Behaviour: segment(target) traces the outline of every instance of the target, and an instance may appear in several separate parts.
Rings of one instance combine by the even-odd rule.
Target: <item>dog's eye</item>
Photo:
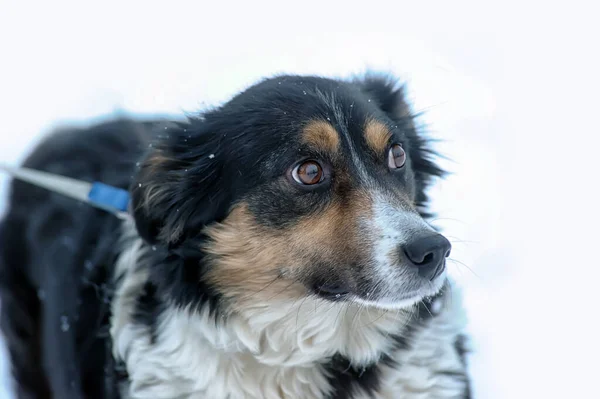
[[[299,183],[305,185],[313,185],[323,181],[324,175],[322,166],[316,161],[309,160],[302,163],[295,167],[292,173],[294,180]]]
[[[397,169],[403,167],[406,161],[406,154],[403,148],[400,144],[393,144],[390,149],[388,155],[388,165],[390,169]]]

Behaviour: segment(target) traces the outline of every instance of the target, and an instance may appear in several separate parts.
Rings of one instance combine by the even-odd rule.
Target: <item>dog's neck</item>
[[[222,348],[225,341],[231,350],[250,354],[261,364],[280,367],[299,366],[307,366],[315,362],[321,362],[335,354],[341,354],[356,366],[363,366],[378,361],[383,353],[390,349],[393,342],[389,335],[401,334],[403,326],[410,320],[413,312],[380,310],[346,303],[334,303],[316,298],[307,298],[302,300],[274,302],[245,308],[243,313],[231,314],[209,332],[203,331],[206,337],[215,348]],[[205,319],[198,322],[205,325],[209,320]]]
[[[379,362],[385,352],[392,349],[394,342],[393,335],[401,331],[407,315],[349,307],[321,302],[306,301],[303,305],[287,304],[262,314],[257,320],[249,315],[232,315],[219,321],[207,311],[193,312],[181,309],[169,309],[162,314],[159,321],[160,327],[153,343],[148,334],[144,334],[142,326],[128,326],[120,336],[130,340],[128,344],[118,337],[118,347],[125,349],[118,353],[126,362],[130,378],[129,392],[138,392],[141,397],[157,397],[158,392],[169,391],[172,397],[214,398],[219,397],[286,397],[280,391],[297,392],[290,397],[307,398],[323,397],[331,385],[325,370],[332,356],[342,357],[348,361],[348,368],[365,369]],[[270,389],[278,394],[267,394]],[[155,385],[148,385],[151,380]]]

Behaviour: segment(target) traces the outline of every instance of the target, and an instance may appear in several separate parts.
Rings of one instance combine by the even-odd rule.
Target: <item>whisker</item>
[[[426,303],[425,303],[423,299],[421,299],[420,302],[425,308],[431,317],[435,316],[431,313],[431,312],[429,308]],[[428,284],[433,291],[433,287],[434,289],[432,282],[428,281]]]
[[[466,240],[458,239],[457,237],[448,235],[444,235],[452,242],[450,243],[460,243],[477,244],[481,244],[481,242],[480,241]]]
[[[370,311],[371,309],[372,311],[372,307],[370,306],[365,306],[366,308],[367,317],[371,322],[372,320],[372,319]],[[364,328],[364,325],[363,326]]]
[[[296,336],[299,330],[298,321],[299,323],[299,315],[301,308],[306,300],[310,297],[308,296],[306,296],[299,305],[298,308],[296,318]]]
[[[451,258],[448,258],[448,261],[451,261],[459,264],[465,267],[466,268],[474,275],[478,278],[481,279],[481,276],[480,276],[475,272],[468,266],[464,263],[455,259]]]
[[[463,225],[467,225],[467,223],[463,221],[457,219],[451,218],[446,218],[439,217],[428,221],[430,222],[428,223],[433,223],[439,221],[451,221],[459,223]]]
[[[285,287],[280,291],[274,294],[274,295],[267,299],[267,302],[273,299],[279,295],[284,292],[297,282],[293,281],[290,284]]]
[[[281,277],[278,275],[271,281],[262,288],[259,290],[255,292],[250,295],[251,297],[256,295],[268,288],[270,286]]]
[[[452,270],[457,270],[460,276],[463,277],[464,275],[462,268],[458,267],[457,267],[454,269]]]
[[[355,323],[357,322],[358,317],[360,313],[364,308],[365,306],[362,304],[358,304],[358,306],[355,315],[354,315],[350,326],[351,330],[354,330]]]
[[[368,306],[361,304],[359,304],[358,310],[354,316],[353,320],[351,324],[351,328],[354,328],[354,326],[358,318],[359,313],[365,308],[367,308],[367,312],[368,312]],[[372,292],[376,292],[379,288],[379,286],[383,283],[380,279],[370,291]],[[370,313],[366,313],[369,315],[370,318]]]
[[[337,323],[342,312],[343,311],[345,311],[346,315],[343,317],[346,317],[348,310],[351,307],[347,304],[343,304],[345,305],[341,306],[337,316],[336,317],[334,324],[335,325],[337,325]]]
[[[367,323],[362,326],[363,327],[369,326],[369,325],[374,323],[382,318],[386,315],[388,311],[382,309],[381,311],[381,315],[375,319],[371,319],[370,322]],[[370,318],[370,314],[368,312],[369,316]]]

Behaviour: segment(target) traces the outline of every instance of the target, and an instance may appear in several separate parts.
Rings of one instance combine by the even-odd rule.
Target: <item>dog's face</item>
[[[172,274],[201,279],[204,286],[233,301],[258,300],[266,301],[276,295],[298,299],[314,295],[333,301],[352,301],[384,308],[406,307],[439,290],[444,282],[445,258],[450,250],[450,243],[427,224],[420,213],[426,199],[424,190],[431,177],[442,173],[429,159],[425,141],[415,130],[401,92],[385,79],[374,78],[353,82],[343,82],[326,79],[288,76],[265,81],[247,90],[220,108],[207,113],[201,118],[168,130],[162,140],[155,145],[142,165],[133,189],[136,222],[141,235],[155,245],[162,245],[183,258],[197,257],[198,272]]]

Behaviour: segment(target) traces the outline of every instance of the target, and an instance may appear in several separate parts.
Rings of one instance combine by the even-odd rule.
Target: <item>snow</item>
[[[437,222],[453,243],[451,272],[462,288],[475,353],[469,358],[476,399],[594,397],[600,330],[597,321],[595,291],[600,271],[597,249],[598,204],[596,148],[598,144],[597,102],[599,65],[594,37],[600,37],[593,12],[572,1],[564,11],[548,2],[458,0],[434,5],[429,2],[370,2],[360,7],[307,0],[287,10],[279,1],[256,1],[230,8],[226,5],[171,2],[166,9],[145,3],[106,1],[94,6],[77,2],[54,1],[30,6],[18,1],[4,6],[0,18],[2,139],[0,161],[15,165],[50,127],[65,121],[84,122],[122,113],[173,115],[194,112],[206,104],[217,105],[260,78],[280,71],[345,76],[372,68],[392,71],[405,78],[415,110],[424,112],[419,124],[440,140],[438,147],[449,159],[442,163],[454,173],[432,190]],[[0,398],[8,397],[8,364],[0,351],[0,392]],[[0,178],[0,209],[6,202],[6,178]]]
[[[67,316],[61,316],[61,320],[60,318],[61,324],[61,330],[64,332],[68,332],[70,328],[70,325]]]

